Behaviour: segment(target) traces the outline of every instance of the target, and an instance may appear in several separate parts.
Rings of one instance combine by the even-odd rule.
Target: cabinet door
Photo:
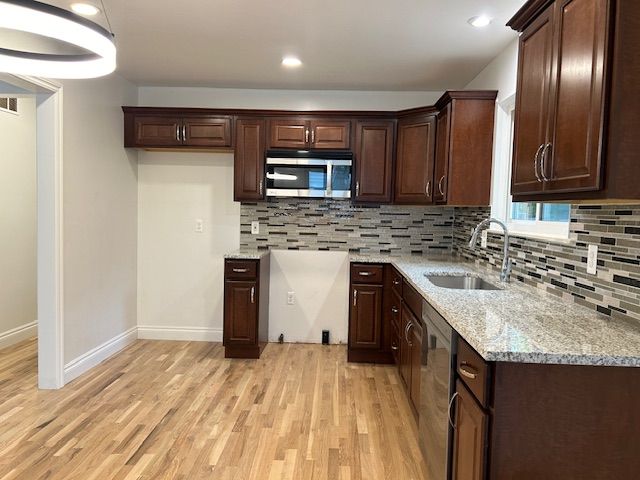
[[[316,149],[348,149],[350,146],[350,121],[334,121],[312,120],[310,124],[311,139],[310,137],[311,148]]]
[[[392,175],[393,143],[394,122],[358,122],[356,129],[355,167],[356,173],[355,200],[361,202],[391,202]]]
[[[410,398],[415,409],[418,410],[420,406],[420,393],[421,373],[422,333],[422,329],[418,323],[414,323],[412,328],[409,329],[410,349],[411,374],[410,389]]]
[[[451,114],[452,104],[450,103],[437,115],[437,135],[434,173],[433,177],[434,181],[434,187],[433,200],[438,203],[446,203],[447,199],[447,191],[449,167],[450,153],[451,125]]]
[[[236,143],[234,165],[234,201],[255,200],[260,200],[264,198],[265,152],[264,140],[265,130],[265,121],[261,119],[238,119],[236,123]]]
[[[134,121],[134,138],[135,146],[142,147],[157,147],[178,146],[182,145],[181,132],[182,122],[180,118],[159,116],[137,116]]]
[[[224,341],[225,345],[253,345],[257,343],[257,336],[258,292],[256,281],[233,281],[225,280],[224,305]]]
[[[517,93],[515,111],[514,145],[512,167],[512,194],[529,194],[542,192],[543,186],[539,160],[546,141],[548,129],[550,84],[553,46],[553,6],[544,11],[522,34],[519,41],[519,59]]]
[[[212,117],[190,117],[183,120],[183,133],[184,144],[188,146],[215,147],[231,147],[231,119],[227,117],[218,118]]]
[[[465,386],[458,379],[456,383],[455,424],[453,450],[453,465],[452,480],[484,480],[485,472],[488,417],[480,407]]]
[[[410,391],[411,385],[411,356],[412,354],[408,329],[409,325],[415,321],[414,317],[410,310],[404,305],[402,308],[401,323],[400,321],[401,328],[399,332],[400,340],[400,355],[399,368],[401,377],[407,387],[407,391]]]
[[[381,349],[382,302],[382,297],[383,287],[380,285],[353,285],[352,290],[349,339],[349,347],[355,349]]]
[[[552,134],[542,155],[542,176],[549,179],[545,184],[544,192],[553,193],[599,190],[601,186],[601,150],[604,130],[605,76],[607,71],[605,60],[609,35],[609,6],[612,2],[604,0],[557,0],[555,18],[557,45],[555,51],[554,68],[552,76],[551,93],[553,111],[551,128]]]
[[[435,115],[414,120],[403,120],[399,122],[398,127],[396,170],[394,203],[417,204],[432,204],[433,186],[433,175],[435,148],[436,123]]]
[[[310,134],[308,124],[305,120],[290,119],[280,120],[276,119],[270,121],[269,148],[286,148],[305,149],[309,147]]]

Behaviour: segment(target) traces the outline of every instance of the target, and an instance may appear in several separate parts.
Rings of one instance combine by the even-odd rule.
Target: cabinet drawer
[[[459,337],[457,347],[457,360],[456,369],[458,376],[468,387],[482,406],[487,408],[488,404],[488,387],[489,367],[479,354],[463,340]]]
[[[257,276],[257,261],[251,260],[227,260],[225,263],[225,279],[255,279]]]
[[[413,313],[417,318],[421,318],[422,314],[422,297],[410,284],[405,282],[402,289],[403,291],[402,297],[404,301]]]
[[[401,298],[402,296],[403,280],[403,277],[394,266],[392,269],[392,288]]]
[[[351,279],[352,283],[379,284],[383,284],[383,266],[375,264],[353,264],[351,267]]]

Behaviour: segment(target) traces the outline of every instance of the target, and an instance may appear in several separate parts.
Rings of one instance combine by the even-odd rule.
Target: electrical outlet
[[[597,245],[588,245],[587,266],[587,273],[592,274],[597,274],[597,263],[598,249]]]
[[[289,291],[287,294],[287,304],[290,305],[294,305],[295,303],[295,292],[293,291]]]
[[[196,219],[195,222],[195,232],[198,233],[203,233],[204,231],[204,223],[202,219]]]
[[[483,248],[487,248],[488,238],[488,232],[487,230],[483,230],[481,236],[481,247]]]
[[[258,221],[252,221],[251,224],[251,233],[252,235],[256,235],[259,234],[259,229],[260,225]]]

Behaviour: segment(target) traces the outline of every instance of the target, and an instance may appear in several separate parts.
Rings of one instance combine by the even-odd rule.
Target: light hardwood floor
[[[426,479],[425,468],[418,446],[416,427],[395,367],[347,364],[344,346],[269,344],[259,361],[223,359],[222,345],[202,342],[139,341],[57,392],[36,390],[36,347],[34,339],[0,351],[0,479],[62,479],[66,480],[141,479],[305,479],[391,479],[395,480]]]

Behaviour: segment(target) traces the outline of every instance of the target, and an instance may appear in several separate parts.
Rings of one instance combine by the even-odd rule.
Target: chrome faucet
[[[501,282],[507,283],[510,281],[510,277],[512,266],[512,262],[509,256],[509,234],[507,226],[499,220],[492,218],[488,218],[479,223],[474,230],[469,243],[469,248],[475,251],[478,236],[481,231],[492,223],[496,223],[502,227],[504,231],[503,258],[502,270],[500,276]]]

